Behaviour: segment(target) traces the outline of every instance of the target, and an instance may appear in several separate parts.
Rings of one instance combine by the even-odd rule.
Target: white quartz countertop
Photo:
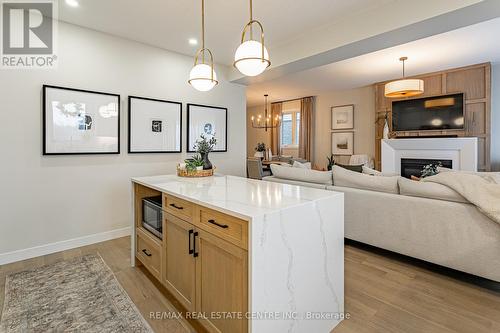
[[[138,177],[131,178],[133,182],[155,189],[164,193],[173,195],[196,203],[217,210],[245,219],[249,220],[255,217],[288,208],[336,196],[344,196],[338,192],[278,183],[262,181],[232,176],[218,176],[202,178],[187,178],[174,175],[160,175],[162,176]]]

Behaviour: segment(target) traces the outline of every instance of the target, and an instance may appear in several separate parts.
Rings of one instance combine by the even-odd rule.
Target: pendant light
[[[202,8],[202,46],[197,52],[195,57],[194,66],[190,71],[188,83],[192,85],[196,90],[203,91],[207,91],[211,90],[214,86],[218,84],[217,77],[214,68],[214,61],[212,52],[207,48],[205,48],[205,21],[204,4],[204,0],[201,0]],[[207,64],[205,60],[206,53],[209,57],[209,63]],[[200,59],[201,56],[201,63],[198,63]]]
[[[405,57],[401,57],[399,60],[403,63],[403,75],[402,79],[390,82],[385,85],[385,96],[389,98],[396,98],[416,96],[422,94],[424,91],[424,81],[420,79],[405,79],[405,61],[409,58]]]
[[[246,25],[243,30],[241,38],[241,44],[236,51],[234,65],[241,73],[247,76],[255,76],[261,74],[270,64],[269,55],[264,43],[264,32],[262,24],[258,21],[253,19],[253,11],[252,0],[249,0],[250,6],[250,20]],[[260,32],[260,42],[253,39],[253,26],[254,24],[258,25]],[[249,28],[250,30],[250,39],[245,42],[246,33]]]

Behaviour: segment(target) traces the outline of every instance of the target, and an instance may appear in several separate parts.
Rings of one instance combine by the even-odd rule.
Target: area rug
[[[6,276],[5,293],[5,299],[0,324],[0,333],[29,332],[97,332],[101,333],[116,332],[152,333],[152,330],[118,282],[110,269],[98,255],[88,255],[81,257]]]

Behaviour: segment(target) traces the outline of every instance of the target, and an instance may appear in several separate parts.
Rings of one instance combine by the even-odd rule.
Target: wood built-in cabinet
[[[490,171],[491,166],[490,157],[490,149],[491,131],[490,127],[491,105],[491,67],[489,63],[475,65],[411,77],[424,80],[424,94],[413,98],[418,98],[443,95],[455,93],[465,93],[465,130],[414,131],[392,132],[392,101],[399,100],[384,97],[384,86],[388,81],[375,84],[375,101],[376,119],[381,119],[376,123],[375,142],[375,166],[379,171],[381,167],[381,141],[383,137],[384,117],[387,112],[389,119],[389,124],[392,136],[396,138],[407,137],[451,136],[464,137],[478,137],[478,171]]]
[[[166,259],[164,262],[165,267],[163,281],[166,287],[188,311],[195,312],[195,293],[196,283],[195,258],[192,251],[194,234],[194,226],[191,224],[173,216],[167,213],[164,219],[166,242]]]
[[[209,315],[209,318],[199,320],[209,332],[248,332],[248,321],[244,318],[238,318],[233,314],[246,314],[248,306],[248,255],[247,251],[248,231],[248,222],[170,195],[163,194],[163,240],[158,239],[141,226],[142,206],[141,202],[143,197],[159,195],[160,193],[135,183],[136,231],[136,259],[148,269],[184,307],[186,311]]]

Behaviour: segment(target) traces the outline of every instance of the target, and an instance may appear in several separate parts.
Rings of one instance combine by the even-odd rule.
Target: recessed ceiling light
[[[78,7],[79,5],[78,1],[76,0],[65,0],[66,4],[72,7]]]
[[[188,41],[190,45],[194,45],[192,46],[198,45],[198,43],[197,39],[193,38],[190,38]]]

